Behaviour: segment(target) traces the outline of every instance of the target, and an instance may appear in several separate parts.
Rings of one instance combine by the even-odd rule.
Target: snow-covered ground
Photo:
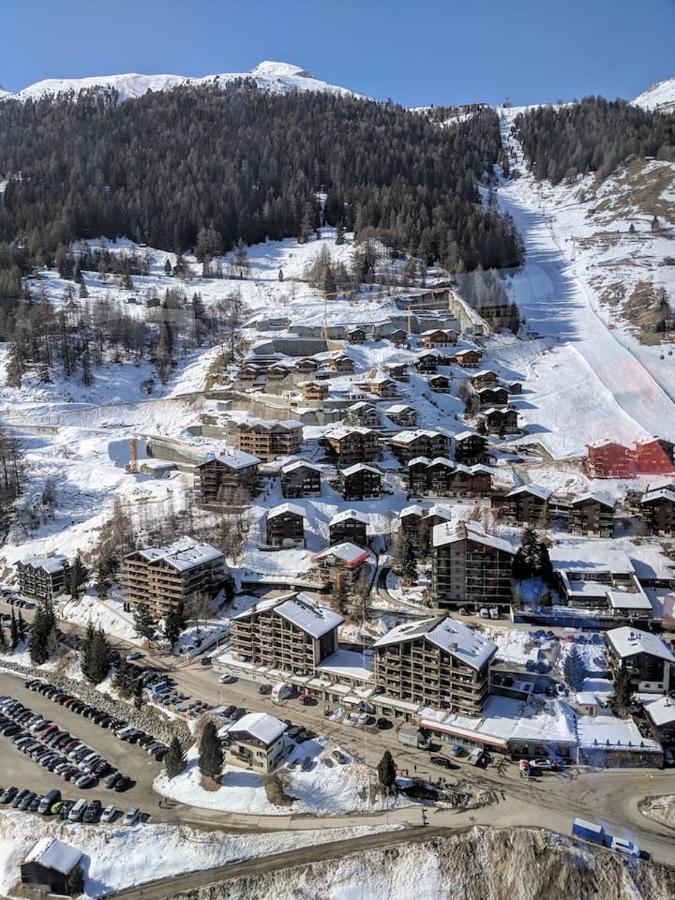
[[[85,874],[86,897],[99,897],[158,878],[223,866],[235,861],[372,833],[397,826],[338,828],[319,831],[294,831],[242,836],[234,836],[216,831],[207,832],[184,826],[146,824],[133,826],[65,824],[20,812],[0,812],[0,892],[4,896],[12,896],[19,880],[19,866],[36,842],[46,835],[53,836],[83,852],[82,866]]]
[[[669,348],[641,345],[622,322],[612,320],[611,308],[598,297],[611,281],[618,280],[625,285],[649,277],[674,288],[675,272],[671,267],[656,268],[656,261],[674,249],[672,239],[652,237],[647,215],[627,213],[623,219],[600,212],[589,220],[588,207],[578,198],[582,185],[552,187],[536,181],[527,169],[520,148],[509,134],[518,109],[501,109],[503,142],[517,155],[511,166],[520,170],[520,177],[499,185],[497,197],[501,209],[511,215],[524,240],[527,260],[521,270],[506,278],[506,287],[526,318],[526,330],[542,336],[542,341],[502,343],[496,358],[523,371],[530,391],[518,405],[525,420],[531,424],[554,457],[580,455],[588,442],[608,438],[627,443],[652,435],[675,440],[675,418],[672,399],[675,394],[675,357],[660,357]],[[596,236],[608,229],[625,232],[607,245]],[[634,221],[637,234],[628,234],[629,222]],[[598,209],[605,199],[598,190]],[[610,195],[612,185],[606,183],[604,190]],[[624,243],[634,244],[631,252]]]

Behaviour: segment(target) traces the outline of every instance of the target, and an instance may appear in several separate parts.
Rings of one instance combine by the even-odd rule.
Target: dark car
[[[115,772],[105,781],[105,786],[110,789],[114,789],[115,786],[122,777],[123,777],[120,772]]]
[[[71,809],[75,802],[74,800],[65,800],[62,805],[58,813],[59,819],[64,820],[68,820],[68,815]]]
[[[94,823],[99,821],[102,809],[102,803],[96,799],[91,801],[90,801],[83,816],[83,822],[88,823]]]
[[[377,729],[382,730],[387,730],[393,728],[393,723],[388,719],[384,717],[379,717],[375,724]]]
[[[272,693],[272,686],[268,684],[261,684],[258,688],[258,693],[261,695],[268,695]]]
[[[5,804],[10,803],[18,793],[18,788],[11,786],[5,789],[0,796],[0,803]]]
[[[118,780],[113,789],[116,792],[124,792],[131,788],[135,783],[132,779],[127,776],[120,776],[122,777]]]
[[[35,792],[29,791],[23,798],[18,805],[18,809],[22,811],[27,811],[33,801],[37,796]]]
[[[432,763],[447,769],[455,769],[460,768],[445,757],[436,755],[430,758]]]

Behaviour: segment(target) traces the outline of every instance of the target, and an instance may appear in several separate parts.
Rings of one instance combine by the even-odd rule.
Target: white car
[[[639,857],[640,853],[639,849],[636,844],[628,840],[620,838],[614,837],[611,843],[611,849],[622,854],[633,857]]]
[[[542,771],[555,771],[558,767],[557,763],[548,758],[535,758],[529,762],[530,768]]]
[[[236,676],[229,674],[225,674],[219,677],[219,682],[222,684],[231,684],[236,682],[237,680]]]
[[[129,826],[136,824],[139,818],[139,812],[138,808],[132,808],[126,812],[122,820],[122,825]]]
[[[101,823],[110,823],[114,818],[117,812],[115,805],[108,805],[103,811],[101,815]]]
[[[143,654],[139,651],[132,651],[131,653],[127,654],[126,658],[125,658],[127,662],[132,662],[139,659],[143,658]]]

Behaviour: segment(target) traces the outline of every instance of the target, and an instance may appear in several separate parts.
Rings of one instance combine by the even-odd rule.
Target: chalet
[[[642,513],[650,533],[655,535],[659,534],[671,536],[675,536],[675,484],[664,487],[648,490],[642,497],[640,503]]]
[[[670,475],[675,474],[675,467],[673,463],[673,456],[674,446],[671,442],[661,439],[654,438],[644,441],[636,442],[634,451],[636,471],[640,474],[655,474]]]
[[[350,466],[356,463],[376,461],[381,456],[381,449],[377,432],[363,426],[343,426],[332,430],[325,435],[325,439],[330,452],[335,456],[340,467]]]
[[[387,339],[393,343],[397,347],[403,347],[407,346],[408,340],[408,333],[402,329],[395,329],[387,335]]]
[[[452,439],[452,447],[454,459],[458,462],[469,464],[482,462],[485,457],[485,453],[487,445],[487,438],[477,432],[471,431],[466,431],[454,435]]]
[[[610,664],[615,672],[624,665],[629,673],[634,690],[640,693],[651,693],[668,694],[671,688],[671,680],[674,674],[675,658],[666,643],[657,635],[628,626],[609,630],[606,634],[606,643]]]
[[[371,393],[382,399],[388,399],[396,397],[398,394],[398,390],[396,382],[382,375],[369,383],[368,386]]]
[[[439,432],[431,430],[418,429],[416,430],[405,430],[400,432],[392,437],[390,443],[392,453],[403,465],[420,455],[430,458],[447,455],[449,442],[447,436]]]
[[[360,400],[350,405],[346,411],[345,419],[348,424],[361,426],[369,428],[375,428],[379,426],[380,422],[380,418],[378,410],[376,406],[364,400]]]
[[[362,344],[366,342],[367,336],[365,329],[358,327],[346,330],[346,339],[353,344]]]
[[[457,332],[451,330],[435,329],[430,329],[421,333],[420,338],[420,342],[421,346],[428,349],[456,344],[458,336]]]
[[[259,378],[264,377],[265,370],[264,367],[252,363],[248,363],[241,366],[238,373],[238,380],[244,382],[251,382],[255,381]]]
[[[168,545],[137,550],[125,556],[122,565],[122,582],[125,604],[146,606],[155,616],[161,617],[182,604],[186,609],[195,597],[213,597],[222,586],[225,578],[224,554],[217,548],[205,543],[200,543],[189,537],[182,537]]]
[[[266,370],[266,376],[268,381],[278,382],[288,378],[292,370],[290,364],[278,363],[274,363]]]
[[[437,504],[433,504],[427,511],[422,521],[421,525],[431,531],[438,525],[444,523],[452,522],[452,514],[449,508]]]
[[[243,451],[227,450],[196,465],[193,472],[194,488],[198,501],[203,504],[231,504],[235,502],[241,503],[252,497],[256,491],[260,462],[259,458]]]
[[[512,524],[519,525],[535,525],[541,527],[547,527],[549,518],[548,501],[552,491],[534,484],[527,484],[513,489],[507,493],[502,509],[505,520]]]
[[[587,445],[587,455],[583,462],[585,472],[592,478],[633,478],[635,467],[633,453],[631,449],[615,442],[603,441]]]
[[[468,467],[446,458],[437,458],[430,460],[423,456],[410,461],[408,465],[408,481],[410,493],[417,495],[464,497],[478,497],[490,494],[492,485],[490,470],[486,466],[478,465]]]
[[[491,387],[497,384],[498,377],[496,373],[490,370],[481,370],[469,376],[469,380],[473,388],[477,390],[487,387]]]
[[[19,592],[24,596],[43,601],[52,601],[65,591],[69,572],[69,563],[65,556],[58,555],[40,557],[36,556],[19,560],[16,564],[19,580]]]
[[[476,390],[476,396],[478,399],[480,409],[486,409],[493,407],[504,406],[508,404],[509,397],[508,392],[505,387],[497,386],[488,386]]]
[[[450,393],[451,387],[450,379],[446,376],[441,374],[430,375],[428,382],[429,387],[433,392]]]
[[[570,533],[585,535],[594,535],[604,537],[612,537],[614,529],[614,514],[616,501],[607,495],[596,492],[581,496],[572,501],[568,527]]]
[[[414,504],[401,510],[398,517],[400,529],[407,536],[416,544],[418,536],[420,525],[426,513],[425,508],[418,504]]]
[[[390,377],[396,381],[407,382],[409,381],[409,372],[407,363],[398,363],[394,364],[385,365],[385,370]]]
[[[250,420],[236,424],[236,449],[251,454],[266,462],[280,457],[295,455],[300,451],[303,438],[303,428],[302,423],[295,421],[280,421]]]
[[[508,382],[506,386],[510,395],[518,395],[522,394],[522,383],[518,381],[512,381]]]
[[[329,367],[335,372],[339,374],[349,374],[353,373],[355,369],[354,364],[351,358],[345,354],[339,354],[329,359]]]
[[[385,410],[385,415],[394,423],[404,428],[413,427],[416,425],[417,417],[416,409],[412,406],[407,404],[400,403],[394,404]]]
[[[285,741],[286,723],[266,713],[258,712],[250,712],[236,721],[226,723],[218,732],[223,753],[223,763],[247,769],[266,775],[274,771],[291,751],[293,744]]]
[[[323,574],[334,578],[343,575],[351,575],[355,577],[370,555],[368,550],[347,541],[333,545],[314,555],[313,559],[317,562]]]
[[[652,606],[638,579],[633,565],[627,554],[617,549],[605,550],[598,556],[592,546],[583,543],[579,545],[554,545],[550,551],[552,567],[561,599],[571,608],[594,612],[604,618],[630,622],[648,622],[652,615]]]
[[[417,355],[417,357],[414,364],[417,371],[422,374],[432,374],[437,372],[439,361],[439,357],[437,353],[432,351],[425,351]]]
[[[464,368],[474,368],[478,366],[482,358],[480,350],[470,348],[463,350],[457,351],[454,356],[455,362],[460,366]]]
[[[490,692],[490,665],[497,651],[497,645],[462,623],[442,616],[438,616],[396,626],[373,644],[375,680],[377,687],[387,696],[404,701],[411,701],[438,709],[444,709],[468,716],[479,716]]]
[[[300,384],[304,400],[314,403],[318,403],[324,400],[329,391],[329,384],[315,381],[308,381]]]
[[[318,361],[310,357],[299,359],[295,364],[295,371],[301,374],[309,374],[317,371],[320,365]]]
[[[343,499],[348,500],[361,500],[379,497],[381,493],[382,479],[382,473],[374,467],[361,463],[340,470],[340,488]]]
[[[644,706],[645,713],[648,720],[651,725],[653,734],[657,740],[666,745],[675,746],[675,698],[669,695],[663,695],[657,700],[650,702]]]
[[[304,546],[305,541],[304,528],[304,510],[299,506],[289,503],[284,503],[269,510],[266,519],[266,542],[268,546],[279,548],[286,548]]]
[[[295,460],[285,465],[281,470],[281,483],[282,493],[285,498],[294,499],[305,497],[319,496],[321,492],[321,470],[316,466],[302,460]]]
[[[481,414],[481,418],[485,421],[486,428],[490,434],[511,434],[516,433],[520,430],[518,424],[518,411],[509,407],[498,408],[490,407]]]
[[[337,630],[343,621],[342,616],[305,593],[290,592],[274,597],[264,597],[253,606],[233,618],[230,640],[232,653],[238,660],[300,675],[314,673],[316,666],[336,651],[338,646]]]
[[[486,533],[482,526],[475,522],[465,522],[453,523],[445,522],[435,526],[433,530],[432,573],[431,589],[435,605],[445,608],[456,609],[462,607],[474,610],[486,606],[496,606],[505,612],[510,608],[512,597],[511,569],[514,551],[511,545],[506,541]]]
[[[33,846],[20,867],[21,883],[27,886],[24,890],[38,892],[51,895],[70,896],[81,893],[81,886],[73,876],[76,869],[81,863],[83,852],[49,835],[42,838]]]
[[[334,515],[329,524],[329,541],[331,545],[347,541],[356,544],[361,547],[366,547],[368,543],[367,531],[369,524],[369,517],[353,509],[346,509]]]

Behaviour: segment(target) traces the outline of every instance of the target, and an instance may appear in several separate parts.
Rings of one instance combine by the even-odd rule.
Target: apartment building
[[[385,411],[385,415],[393,422],[397,425],[403,428],[414,428],[417,422],[417,413],[416,408],[408,404],[400,403],[389,406]]]
[[[19,592],[24,596],[43,601],[51,601],[65,591],[69,567],[68,559],[61,555],[30,557],[16,563],[19,580]]]
[[[261,460],[257,457],[245,452],[237,451],[224,451],[219,456],[208,459],[195,466],[193,475],[195,492],[198,502],[205,504],[230,504],[238,498],[248,499],[255,494],[258,476],[258,470]]]
[[[269,547],[288,548],[300,546],[304,546],[305,539],[304,530],[304,511],[302,507],[287,502],[279,505],[269,510],[266,519],[266,542]]]
[[[483,465],[464,466],[442,456],[431,460],[425,457],[419,457],[408,462],[408,485],[410,493],[420,496],[455,497],[473,497],[488,496],[492,488],[491,471]]]
[[[433,527],[432,552],[432,592],[436,605],[442,608],[455,609],[462,607],[473,610],[486,606],[496,606],[505,612],[509,609],[512,597],[511,566],[515,552],[510,543],[486,533],[482,526],[475,522],[441,522]]]
[[[549,519],[548,501],[551,494],[550,490],[534,484],[528,484],[515,488],[507,493],[502,506],[502,510],[505,520],[512,524],[525,525],[536,525],[540,527],[546,527]]]
[[[380,497],[382,487],[382,474],[377,468],[361,463],[340,470],[340,491],[343,498],[348,501],[361,500]]]
[[[597,492],[584,495],[572,501],[568,527],[571,533],[585,535],[592,535],[604,537],[612,537],[614,529],[614,514],[616,502],[612,497]]]
[[[236,446],[238,450],[251,454],[265,461],[270,461],[279,457],[295,455],[300,451],[303,438],[303,427],[300,422],[291,420],[281,421],[254,420],[236,424]]]
[[[414,458],[422,456],[429,458],[443,457],[447,455],[449,440],[447,436],[437,431],[424,429],[406,430],[400,432],[392,437],[390,443],[392,454],[404,465]]]
[[[610,664],[615,674],[620,667],[625,666],[629,673],[634,690],[641,693],[650,693],[669,694],[672,678],[675,671],[675,657],[664,641],[657,635],[628,626],[609,630],[606,634],[606,643]]]
[[[169,545],[134,551],[124,558],[122,569],[122,581],[125,603],[135,605],[146,605],[153,614],[161,617],[181,602],[185,604],[198,595],[212,596],[221,586],[225,575],[224,557],[221,551],[207,543],[199,543],[188,537],[183,537]]]
[[[464,431],[453,436],[452,441],[452,447],[454,459],[459,463],[470,464],[484,462],[487,443],[487,438],[477,432],[471,431]]]
[[[318,664],[338,649],[337,629],[344,619],[329,607],[321,605],[306,593],[291,592],[274,598],[264,598],[246,611],[234,617],[231,635],[231,654],[240,661],[300,675],[313,673]]]
[[[319,496],[321,492],[321,470],[316,466],[301,460],[295,460],[282,467],[281,474],[281,483],[282,493],[285,498],[292,499],[304,497]]]
[[[471,716],[479,716],[488,697],[490,688],[490,665],[497,649],[496,645],[460,622],[442,616],[397,626],[374,643],[374,667],[376,686],[387,696]]]
[[[329,524],[329,541],[331,545],[346,542],[351,542],[361,547],[366,547],[368,543],[367,532],[370,520],[368,516],[353,509],[346,509],[334,515]]]
[[[327,433],[325,437],[328,448],[335,457],[340,467],[346,467],[361,462],[370,462],[378,460],[381,454],[381,449],[377,432],[363,426],[353,426],[351,427],[339,427]]]
[[[650,534],[660,534],[668,536],[675,536],[675,485],[648,490],[642,497],[640,502],[641,510]]]

